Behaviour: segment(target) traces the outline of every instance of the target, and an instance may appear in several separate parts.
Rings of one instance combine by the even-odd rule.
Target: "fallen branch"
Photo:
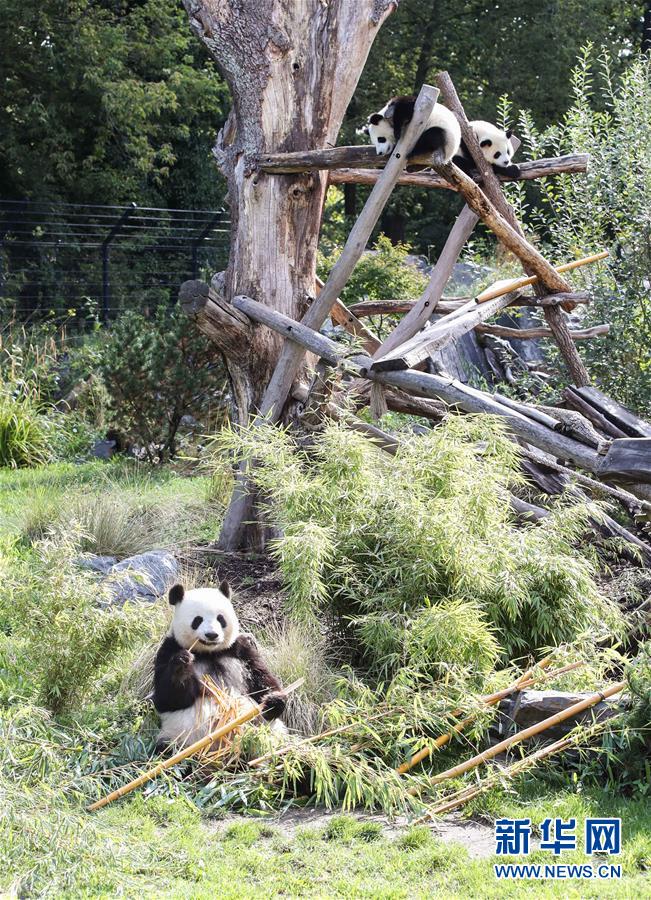
[[[489,324],[477,324],[474,329],[478,333],[489,334],[511,340],[522,340],[556,338],[551,329],[540,327],[525,328],[521,329]],[[603,324],[583,329],[567,329],[573,341],[584,340],[607,335],[610,331],[610,324]]]
[[[402,314],[410,312],[418,301],[411,299],[402,300],[394,299],[373,301],[361,301],[352,305],[348,308],[351,313],[358,317],[369,317],[379,315],[387,315]],[[560,305],[569,301],[576,304],[584,304],[589,302],[589,297],[586,292],[555,293],[544,297],[537,297],[519,294],[515,296],[508,305],[514,307],[524,307],[536,308]],[[446,314],[457,310],[473,298],[467,297],[459,298],[442,298],[436,305],[435,314]]]

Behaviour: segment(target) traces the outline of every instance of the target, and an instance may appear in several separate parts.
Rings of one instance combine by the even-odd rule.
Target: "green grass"
[[[624,816],[624,849],[620,858],[625,873],[621,882],[525,882],[509,885],[497,881],[493,872],[494,856],[472,860],[463,845],[444,844],[423,826],[404,827],[397,835],[380,833],[377,824],[337,816],[321,827],[299,827],[289,835],[276,824],[242,819],[228,824],[206,821],[186,801],[136,797],[94,814],[59,808],[46,815],[44,807],[24,811],[24,833],[9,828],[19,824],[11,813],[0,827],[0,888],[27,895],[73,897],[125,896],[129,897],[206,898],[332,897],[345,898],[476,897],[648,897],[651,844],[649,813],[641,804],[627,804],[602,795],[543,794],[525,805],[501,804],[502,814],[531,815],[534,820],[550,815],[577,815],[579,830],[586,813]],[[586,862],[586,857],[581,852],[563,854],[557,862]],[[529,860],[553,862],[552,854],[538,851]]]
[[[514,785],[518,793],[489,792],[470,811],[489,820],[500,816],[530,817],[536,823],[549,816],[576,817],[580,828],[585,815],[621,815],[624,823],[623,884],[557,883],[497,884],[493,872],[494,857],[472,861],[464,846],[444,844],[419,824],[386,832],[374,821],[336,815],[321,827],[300,827],[290,833],[260,813],[278,801],[264,778],[253,791],[243,776],[217,776],[209,785],[188,777],[185,770],[92,815],[84,810],[89,801],[130,780],[146,765],[156,721],[150,706],[138,700],[126,677],[142,669],[138,654],[161,633],[164,610],[152,606],[115,613],[110,630],[81,573],[67,576],[70,513],[79,502],[173,511],[150,538],[174,544],[215,537],[218,513],[207,501],[211,484],[206,477],[184,477],[170,467],[151,470],[123,460],[114,463],[54,464],[40,469],[0,472],[0,684],[0,894],[35,897],[267,898],[272,897],[384,898],[443,897],[647,897],[651,859],[651,811],[644,802],[615,798],[577,783],[553,784],[541,777]],[[297,627],[277,642],[275,662],[287,680],[314,663],[311,691],[328,695],[329,685],[320,683],[319,646],[308,644]],[[251,813],[223,823],[204,811],[247,806]],[[78,695],[52,695],[72,670]],[[118,660],[108,658],[103,641],[126,647]],[[562,856],[561,862],[586,862],[580,851]]]

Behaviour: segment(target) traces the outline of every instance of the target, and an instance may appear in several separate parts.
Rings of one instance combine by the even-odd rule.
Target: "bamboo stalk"
[[[455,725],[450,731],[438,737],[433,745],[423,748],[410,759],[396,769],[398,774],[403,774],[431,755],[433,749],[439,749],[447,744],[456,733],[460,733],[466,725],[470,724],[477,714],[472,714]],[[516,691],[525,689],[534,685],[539,680],[534,674],[536,666],[527,671],[508,687],[480,699],[487,707],[495,705]],[[550,681],[560,675],[584,665],[584,661],[577,661],[548,673],[543,674],[544,682]],[[552,657],[547,657],[538,664],[536,668],[546,668],[552,661]],[[461,715],[462,709],[453,710],[452,716]]]
[[[509,737],[468,760],[433,777],[431,783],[436,784],[448,779],[459,776],[496,756],[513,745],[536,735],[578,714],[611,696],[622,691],[625,686],[625,682],[617,682],[601,692],[596,692],[583,700]]]
[[[135,779],[88,806],[87,811],[92,812],[126,795],[156,777],[161,773],[187,758],[196,754],[216,741],[225,736],[239,726],[245,724],[258,716],[262,713],[262,708],[255,703],[251,709],[213,731],[204,737],[143,773]],[[304,683],[304,678],[300,678],[285,688],[284,693],[290,694]]]
[[[536,284],[539,280],[537,275],[510,280],[506,283],[502,282],[499,286],[489,288],[484,291],[475,298],[476,303],[483,303],[514,291],[531,284]],[[555,271],[559,273],[563,273],[595,262],[604,259],[609,256],[609,251],[605,250],[599,253],[555,267]]]

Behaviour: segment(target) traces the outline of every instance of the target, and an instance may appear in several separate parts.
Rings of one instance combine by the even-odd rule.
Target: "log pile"
[[[300,322],[281,313],[263,301],[243,295],[226,299],[193,281],[182,288],[182,303],[209,335],[225,327],[235,340],[262,325],[286,339],[258,411],[277,422],[289,396],[310,405],[306,387],[294,384],[306,351],[341,374],[343,386],[358,404],[381,396],[388,407],[439,419],[447,408],[467,413],[488,413],[502,417],[524,453],[542,453],[543,462],[530,461],[531,472],[549,462],[554,479],[561,485],[567,473],[575,490],[593,490],[603,482],[605,492],[647,516],[651,499],[651,426],[594,389],[574,342],[606,334],[609,325],[570,330],[564,313],[590,298],[573,290],[563,273],[583,264],[594,264],[608,254],[601,253],[554,268],[528,240],[501,190],[501,184],[482,156],[450,78],[444,72],[436,79],[446,105],[456,113],[479,174],[479,183],[453,165],[427,158],[434,173],[405,173],[407,157],[440,91],[425,84],[417,98],[414,116],[389,159],[377,157],[372,148],[362,147],[267,155],[258,160],[258,169],[273,176],[328,170],[357,183],[373,183],[373,189],[326,283],[316,287],[315,296]],[[348,310],[339,298],[395,185],[417,183],[414,179],[426,179],[429,186],[455,189],[466,200],[420,298],[381,305],[382,312],[403,316],[383,342],[360,319],[377,311],[377,306],[361,303]],[[422,370],[432,355],[472,331],[508,339],[550,338],[557,342],[572,382],[564,397],[571,411],[544,410],[470,387],[452,378]],[[443,299],[444,292],[463,247],[480,219],[522,263],[525,277],[495,285],[476,298]],[[244,471],[222,529],[220,544],[225,549],[233,548],[251,504]],[[521,330],[487,322],[490,318],[513,305],[540,307],[546,319],[546,327]],[[585,172],[589,160],[584,156],[572,156],[524,165],[525,177],[536,178],[554,174]],[[362,343],[365,352],[347,352],[344,346],[319,333],[327,315]],[[318,408],[360,430],[360,420],[328,402]],[[370,435],[391,452],[396,440],[378,430]],[[643,541],[631,534],[631,542],[648,550]],[[525,286],[533,285],[533,296],[521,293]],[[572,475],[578,468],[581,485]],[[625,493],[616,485],[625,481]]]

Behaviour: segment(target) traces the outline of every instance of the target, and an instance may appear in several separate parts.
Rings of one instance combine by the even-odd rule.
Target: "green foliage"
[[[113,203],[121,203],[135,199],[142,204],[180,206],[217,204],[218,188],[208,162],[214,133],[226,109],[226,89],[199,41],[192,33],[184,9],[171,0],[118,5],[80,0],[70,3],[2,0],[3,54],[0,63],[0,80],[4,86],[4,101],[0,110],[0,193],[6,197],[29,197]]]
[[[30,399],[18,399],[5,391],[0,382],[0,466],[13,468],[35,466],[45,463],[51,456],[51,452],[47,424]]]
[[[162,612],[145,604],[112,606],[84,571],[76,568],[71,562],[74,546],[51,543],[43,546],[41,556],[30,558],[28,570],[16,586],[11,614],[13,635],[25,640],[24,650],[31,686],[36,688],[37,696],[41,703],[56,712],[80,701],[89,689],[120,655],[133,646],[136,640],[150,634],[152,626],[162,627]]]
[[[373,250],[364,254],[352,273],[340,297],[347,305],[362,300],[410,299],[420,295],[428,279],[413,265],[405,261],[411,250],[407,245],[399,243],[393,244],[385,235],[380,235],[374,245]],[[341,248],[332,245],[320,254],[318,269],[320,277],[325,280],[341,253]]]
[[[288,434],[266,425],[224,433],[218,443],[237,457],[257,461],[251,477],[271,499],[273,520],[284,532],[274,549],[287,587],[289,609],[294,617],[310,623],[324,611],[337,616],[367,667],[378,675],[393,676],[405,665],[413,674],[464,661],[475,673],[490,668],[501,648],[506,661],[539,647],[571,640],[585,630],[619,629],[620,619],[615,607],[595,587],[592,564],[574,548],[585,527],[585,507],[559,507],[539,525],[515,528],[508,506],[508,485],[516,479],[517,447],[504,435],[501,423],[480,417],[450,417],[445,425],[419,438],[406,439],[392,460],[358,434],[330,424],[307,451],[297,448]],[[446,622],[447,640],[435,634],[438,622]],[[476,653],[467,652],[470,641]]]
[[[170,458],[176,451],[178,430],[184,415],[218,420],[224,414],[220,393],[224,386],[224,373],[220,363],[216,362],[213,345],[177,309],[169,310],[159,307],[150,319],[134,311],[125,312],[111,328],[100,363],[100,370],[109,395],[109,416],[112,424],[142,446],[144,452],[151,461]]]
[[[536,182],[543,206],[531,212],[530,219],[559,261],[566,261],[605,249],[612,251],[608,262],[587,267],[572,275],[576,287],[588,290],[593,300],[583,317],[582,325],[611,322],[610,334],[596,342],[585,342],[580,353],[606,393],[645,414],[651,403],[651,207],[651,58],[637,58],[617,79],[613,71],[617,63],[604,52],[597,58],[590,44],[585,49],[572,78],[574,103],[558,124],[541,131],[535,127],[531,114],[523,114],[520,128],[528,156],[558,155],[570,152],[589,152],[590,164],[587,175],[579,177],[563,176]]]

